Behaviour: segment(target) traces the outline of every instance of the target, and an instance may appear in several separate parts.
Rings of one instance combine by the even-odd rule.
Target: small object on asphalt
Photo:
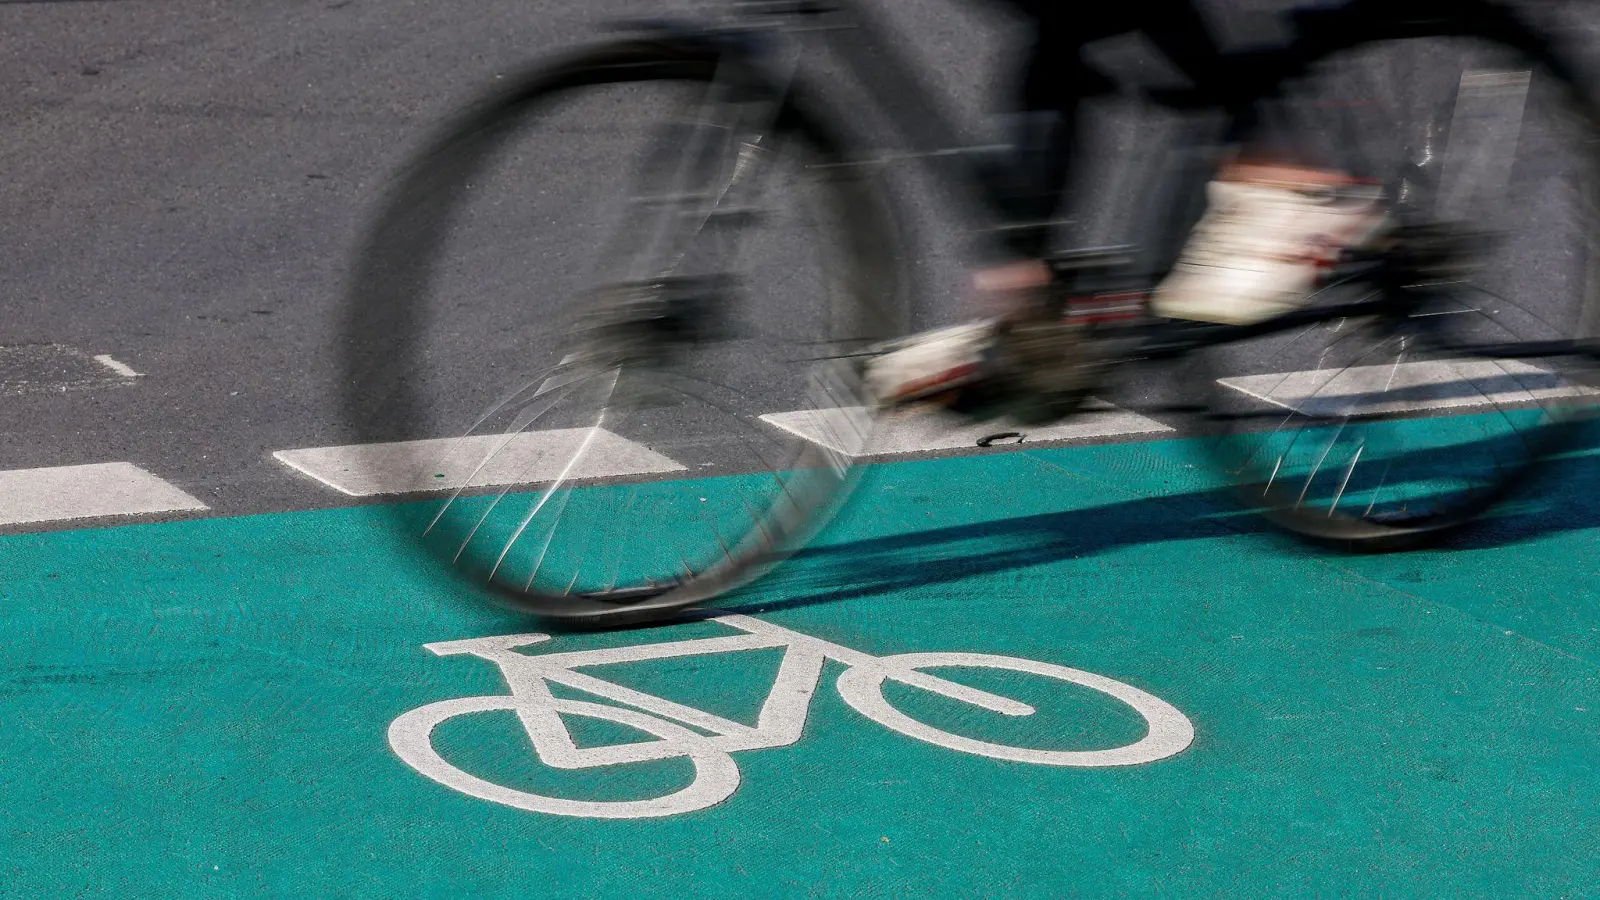
[[[1025,438],[1024,434],[1020,432],[1011,431],[1009,432],[1003,432],[981,438],[977,442],[977,446],[987,448],[998,442],[1007,442],[1017,444],[1022,443]]]

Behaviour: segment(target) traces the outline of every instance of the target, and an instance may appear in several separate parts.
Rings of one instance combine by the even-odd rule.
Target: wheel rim
[[[1333,321],[1228,347],[1205,361],[1222,436],[1214,445],[1227,474],[1244,486],[1247,498],[1293,529],[1322,538],[1369,540],[1439,531],[1465,522],[1512,490],[1594,405],[1592,368],[1576,355],[1508,359],[1481,348],[1594,336],[1595,122],[1558,73],[1497,42],[1465,37],[1380,41],[1327,52],[1268,110],[1266,128],[1341,148],[1327,163],[1382,182],[1400,224],[1401,247],[1419,247],[1427,235],[1483,233],[1482,251],[1450,257],[1469,266],[1409,269],[1386,289],[1365,277],[1332,286],[1312,302],[1345,304],[1374,294],[1400,301],[1395,318]]]
[[[661,92],[693,111],[704,105],[706,60],[610,71],[634,79],[690,74],[687,82],[604,85],[592,61],[537,77],[428,154],[387,210],[363,267],[376,281],[359,289],[347,331],[364,350],[349,353],[364,387],[349,394],[364,438],[453,439],[447,489],[405,511],[405,526],[472,579],[502,588],[501,599],[549,615],[610,616],[693,603],[767,564],[818,519],[843,487],[851,448],[823,447],[760,417],[846,407],[853,429],[871,426],[843,367],[827,362],[893,332],[893,315],[864,305],[858,241],[823,248],[840,211],[841,183],[861,176],[831,163],[831,150],[796,140],[792,125],[746,135],[761,144],[756,154],[741,144],[686,185],[768,167],[777,186],[755,197],[791,200],[728,213],[745,224],[731,256],[723,227],[684,246],[660,246],[672,229],[598,237],[608,220],[645,231],[684,211],[637,199],[641,189],[679,190],[685,182],[658,184],[654,151],[680,144],[677,119],[621,141],[630,124],[658,124]],[[670,280],[684,302],[716,305],[697,319],[678,306],[625,309],[619,293]],[[643,158],[628,185],[611,175],[596,147],[618,159]],[[617,357],[619,320],[654,329]],[[604,133],[570,148],[559,140],[588,126]],[[607,266],[574,265],[575,249],[590,247]],[[537,173],[575,170],[580,174],[547,188]],[[585,186],[627,196],[608,204],[586,198]],[[436,460],[423,459],[413,480],[426,479]],[[637,122],[621,118],[631,102],[644,110]],[[618,251],[655,240],[649,252]],[[747,266],[736,273],[722,264],[729,258]],[[552,90],[588,86],[580,95]],[[735,273],[745,289],[727,287]]]

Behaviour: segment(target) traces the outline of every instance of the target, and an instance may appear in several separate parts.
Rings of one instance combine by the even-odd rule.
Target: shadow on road
[[[806,548],[770,578],[718,605],[723,608],[770,611],[900,592],[1055,562],[1059,559],[1093,557],[1122,547],[1232,535],[1262,535],[1286,551],[1336,555],[1339,551],[1306,545],[1284,535],[1255,514],[1240,509],[1232,492],[1218,489],[1143,498],[1087,508],[958,525]],[[1521,499],[1508,502],[1497,513],[1444,540],[1434,552],[1463,553],[1530,542],[1552,534],[1600,527],[1600,456],[1593,452],[1556,459],[1526,486]],[[790,599],[762,600],[776,591]]]

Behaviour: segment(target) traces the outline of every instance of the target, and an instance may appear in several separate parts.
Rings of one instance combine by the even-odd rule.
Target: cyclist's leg
[[[1210,208],[1191,238],[1174,273],[1155,294],[1155,310],[1164,316],[1244,324],[1288,310],[1312,289],[1329,261],[1345,249],[1364,244],[1382,233],[1387,223],[1378,196],[1343,172],[1276,143],[1269,136],[1256,132],[1222,169],[1209,188]],[[1223,96],[1231,95],[1235,67],[1224,57],[1191,0],[1138,0],[1143,9],[1143,31],[1197,86],[1215,88]]]
[[[1011,151],[995,195],[1003,213],[1014,223],[1047,223],[1063,209],[1076,158],[1080,105],[1086,96],[1109,89],[1111,81],[1086,62],[1082,48],[1088,43],[1135,27],[1131,18],[1108,11],[1085,10],[1084,5],[1040,0],[1004,0],[1031,21],[1033,29],[1013,89],[1006,137]],[[1050,236],[1048,227],[1008,231],[1010,248],[1027,260],[1043,254]]]
[[[1066,197],[1076,158],[1080,106],[1084,97],[1103,87],[1107,80],[1083,60],[1082,47],[1109,26],[1103,21],[1090,21],[1080,15],[1064,16],[1058,4],[1043,0],[1008,0],[1032,20],[1034,27],[1015,86],[1006,137],[1010,147],[1009,157],[994,194],[1002,213],[1014,224],[1033,223],[1035,227],[1009,230],[1005,243],[1018,260],[979,271],[973,278],[979,300],[988,310],[1002,317],[1017,313],[1050,279],[1049,271],[1040,261],[1051,237],[1051,222],[1066,205]]]
[[[1018,120],[1014,127],[1011,179],[998,194],[1003,213],[1016,222],[1048,222],[1061,216],[1069,203],[1068,188],[1075,166],[1080,125],[1080,106],[1084,98],[1112,86],[1111,81],[1085,61],[1083,49],[1089,43],[1123,33],[1141,31],[1196,87],[1229,82],[1231,69],[1207,23],[1191,0],[1121,0],[1101,8],[1082,3],[1063,3],[1058,0],[1004,0],[1034,20],[1035,28],[1014,101]],[[1004,310],[1007,293],[1048,283],[1049,271],[1038,262],[1050,237],[1048,227],[1011,231],[1010,248],[1025,261],[980,273],[975,280],[979,295]]]
[[[1073,172],[1081,102],[1088,95],[1108,88],[1112,82],[1086,62],[1082,50],[1087,43],[1139,28],[1139,11],[1125,6],[1099,8],[1056,0],[1003,0],[1031,21],[1033,30],[1015,86],[1007,138],[1010,153],[1001,165],[982,171],[1000,211],[1011,224],[1002,238],[1011,260],[985,268],[973,276],[978,305],[987,318],[975,323],[919,335],[901,342],[869,363],[865,381],[880,404],[898,404],[937,398],[958,406],[968,404],[969,387],[990,380],[994,345],[1008,325],[1028,316],[1051,282],[1051,272],[1042,259],[1052,236],[1051,220],[1067,205],[1067,191]],[[1185,60],[1199,60],[1199,53],[1185,53]]]
[[[1075,163],[1082,101],[1086,96],[1109,89],[1113,82],[1086,62],[1084,45],[1113,35],[1145,28],[1182,69],[1198,80],[1217,57],[1216,45],[1187,0],[1126,0],[1098,5],[1050,0],[1002,0],[1030,21],[1032,29],[1013,91],[1006,138],[1010,151],[1002,164],[981,171],[1002,214],[1010,221],[1003,242],[1012,259],[976,272],[973,282],[979,308],[989,317],[977,323],[916,336],[869,363],[866,381],[879,402],[894,404],[939,397],[954,403],[964,402],[959,392],[987,378],[992,347],[1008,324],[1026,316],[1039,306],[1052,274],[1042,259],[1053,235],[1051,223],[1066,206]],[[1152,25],[1152,17],[1163,16],[1171,21]]]

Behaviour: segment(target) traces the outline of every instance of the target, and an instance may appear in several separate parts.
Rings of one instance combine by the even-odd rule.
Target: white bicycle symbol
[[[495,636],[427,644],[426,649],[440,656],[471,654],[498,664],[512,693],[508,696],[477,696],[440,701],[406,712],[391,723],[387,738],[396,755],[423,775],[467,795],[529,811],[577,817],[632,818],[671,816],[711,807],[733,795],[741,780],[732,752],[788,746],[799,741],[824,662],[830,659],[848,666],[836,681],[840,697],[860,714],[892,730],[948,749],[1004,760],[1044,765],[1086,767],[1130,766],[1168,758],[1188,748],[1194,737],[1193,723],[1178,709],[1145,691],[1100,675],[1048,663],[981,653],[910,653],[876,657],[743,615],[719,615],[711,620],[744,632],[739,635],[536,656],[516,650],[551,639],[545,634]],[[908,716],[888,703],[882,690],[886,681],[898,682],[1008,716],[1032,715],[1034,707],[921,672],[932,667],[986,668],[1039,675],[1097,690],[1130,706],[1144,718],[1149,728],[1144,738],[1123,747],[1084,751],[1031,749],[991,743],[942,731]],[[515,711],[542,763],[555,769],[587,769],[683,757],[694,763],[694,781],[674,794],[651,799],[619,801],[570,800],[518,791],[476,777],[445,760],[433,746],[432,733],[440,724],[457,716],[494,710]],[[576,671],[577,667],[784,647],[785,654],[754,728]],[[641,730],[659,740],[598,747],[578,748],[563,721],[563,715],[606,720]],[[613,706],[554,697],[548,687],[554,682],[625,706]]]

